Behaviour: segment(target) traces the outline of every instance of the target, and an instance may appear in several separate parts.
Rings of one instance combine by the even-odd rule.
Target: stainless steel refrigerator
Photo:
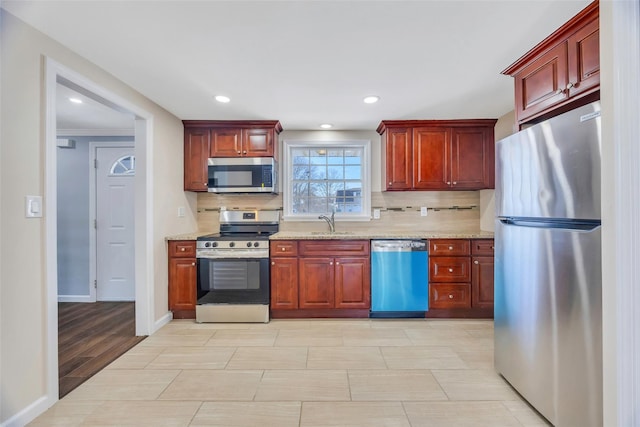
[[[596,102],[566,113],[528,128],[498,142],[496,148],[495,354],[495,368],[524,398],[555,426],[602,426],[602,366],[600,166],[601,151],[600,104]]]

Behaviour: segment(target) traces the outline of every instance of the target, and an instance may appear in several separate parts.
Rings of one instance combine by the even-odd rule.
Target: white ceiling
[[[2,0],[3,8],[122,80],[181,119],[279,119],[285,129],[318,129],[319,123],[332,123],[336,129],[375,129],[383,119],[496,118],[513,109],[513,79],[499,73],[588,4],[588,0],[367,1],[363,0],[341,1],[211,1],[55,1]],[[361,100],[372,93],[382,98],[377,104],[366,105]],[[212,96],[223,93],[232,99],[228,104],[217,103]]]

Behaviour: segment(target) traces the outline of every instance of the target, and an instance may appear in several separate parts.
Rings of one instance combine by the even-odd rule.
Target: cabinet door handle
[[[562,89],[557,89],[555,93],[557,95],[559,95],[563,93],[565,91]]]
[[[391,186],[392,186],[392,182],[389,182],[388,185]]]
[[[566,89],[568,90],[574,87],[574,83],[570,82],[566,85]]]
[[[454,271],[452,270],[454,269],[450,268],[447,270],[451,273]]]
[[[287,249],[283,247],[281,250],[283,251],[281,252],[285,252],[286,250]]]
[[[451,185],[451,182],[449,181],[445,182],[448,184],[446,185]]]
[[[275,265],[275,262],[273,261],[272,260],[271,265]]]
[[[186,248],[183,247],[181,248],[180,249],[181,252],[185,252]]]
[[[340,263],[338,262],[336,262],[336,265],[340,265]]]
[[[478,265],[480,263],[478,262],[480,261],[476,260],[475,259],[474,264]]]
[[[455,181],[453,181],[453,185],[457,185],[457,182]]]
[[[241,154],[241,150],[240,152],[238,149],[237,154]]]
[[[453,250],[453,246],[449,246],[448,249],[449,250]]]
[[[191,265],[194,266],[197,264],[194,262],[193,261]]]
[[[450,294],[448,295],[449,299],[453,299],[454,298],[453,294]]]
[[[333,262],[328,263],[331,265],[333,265]]]
[[[246,149],[244,152],[243,150],[243,154],[247,154],[247,153]]]

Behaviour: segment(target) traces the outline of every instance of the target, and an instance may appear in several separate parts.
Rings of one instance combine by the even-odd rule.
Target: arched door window
[[[131,155],[127,155],[129,156],[124,156],[116,160],[112,165],[110,171],[110,175],[127,175],[131,176],[135,175],[135,156]]]

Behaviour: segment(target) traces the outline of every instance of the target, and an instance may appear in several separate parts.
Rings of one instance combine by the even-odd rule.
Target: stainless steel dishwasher
[[[428,257],[427,244],[425,240],[371,240],[371,303],[370,318],[395,318],[424,317],[428,307]]]

